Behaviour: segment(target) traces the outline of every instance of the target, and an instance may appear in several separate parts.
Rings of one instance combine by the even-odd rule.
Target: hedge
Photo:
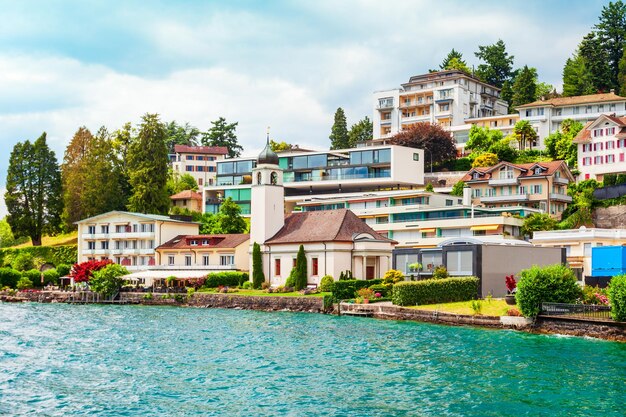
[[[19,279],[20,279],[22,275],[20,271],[17,271],[11,268],[0,268],[0,288],[7,286],[11,288],[16,288],[17,283]]]
[[[249,281],[249,277],[248,273],[244,272],[234,271],[225,271],[221,272],[211,273],[208,275],[204,285],[204,287],[209,288],[215,288],[221,286],[226,286],[233,287],[242,286],[244,282]]]
[[[457,278],[433,279],[418,281],[411,281],[399,282],[393,286],[392,297],[393,304],[403,306],[410,306],[430,304],[450,302],[465,301],[477,298],[479,281],[477,277],[459,277]]]
[[[611,317],[616,321],[626,321],[626,274],[612,277],[609,285],[608,296],[611,307]]]
[[[355,298],[356,292],[362,288],[366,288],[373,285],[377,285],[382,283],[382,279],[375,279],[373,280],[349,280],[337,281],[334,283],[332,292],[333,298],[336,301]]]
[[[526,317],[535,317],[540,311],[540,304],[543,302],[566,303],[575,303],[577,299],[582,298],[582,291],[571,269],[561,264],[556,264],[542,267],[536,266],[521,271],[519,280],[517,284],[516,300],[522,314]]]
[[[18,248],[10,248],[0,249],[0,265],[5,265],[15,258],[18,254],[23,253],[29,254],[35,257],[41,258],[46,262],[56,266],[60,264],[68,264],[72,265],[77,262],[77,245],[64,245],[60,246],[42,246]]]

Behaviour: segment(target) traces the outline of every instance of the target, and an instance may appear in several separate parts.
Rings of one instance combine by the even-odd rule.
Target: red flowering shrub
[[[198,278],[194,279],[190,279],[185,282],[186,287],[191,287],[197,290],[202,287],[205,283],[206,282],[206,278]]]
[[[509,293],[512,293],[514,289],[515,289],[517,285],[514,275],[510,275],[505,277],[505,284],[507,289]]]
[[[93,260],[75,264],[72,268],[69,276],[73,278],[75,282],[88,282],[91,277],[93,272],[99,270],[112,263],[114,263],[110,260]]]

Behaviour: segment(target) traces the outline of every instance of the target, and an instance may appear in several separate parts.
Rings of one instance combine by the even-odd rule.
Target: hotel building
[[[189,174],[195,179],[199,187],[207,185],[213,185],[215,182],[217,161],[225,159],[228,154],[228,149],[224,147],[174,145],[174,153],[170,155],[170,162],[173,172],[179,174]]]

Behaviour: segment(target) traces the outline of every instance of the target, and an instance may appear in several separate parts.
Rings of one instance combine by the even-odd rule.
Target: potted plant
[[[363,303],[364,304],[368,304],[370,299],[374,298],[374,291],[369,288],[363,288],[357,291],[358,296],[362,299]]]
[[[507,290],[507,295],[505,296],[505,300],[508,305],[516,305],[516,300],[515,295],[517,284],[513,274],[512,274],[505,277],[505,283]]]

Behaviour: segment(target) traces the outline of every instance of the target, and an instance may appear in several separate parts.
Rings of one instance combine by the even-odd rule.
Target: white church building
[[[295,264],[299,246],[303,245],[307,257],[308,285],[319,285],[321,278],[326,275],[331,275],[336,281],[342,272],[350,270],[356,279],[369,279],[380,278],[391,266],[392,251],[397,242],[380,235],[348,209],[291,213],[286,216],[284,199],[283,172],[279,165],[279,157],[269,148],[269,140],[257,159],[257,166],[252,170],[250,248],[257,242],[261,247],[265,279],[273,286],[283,285]],[[252,259],[249,267],[252,271]]]

